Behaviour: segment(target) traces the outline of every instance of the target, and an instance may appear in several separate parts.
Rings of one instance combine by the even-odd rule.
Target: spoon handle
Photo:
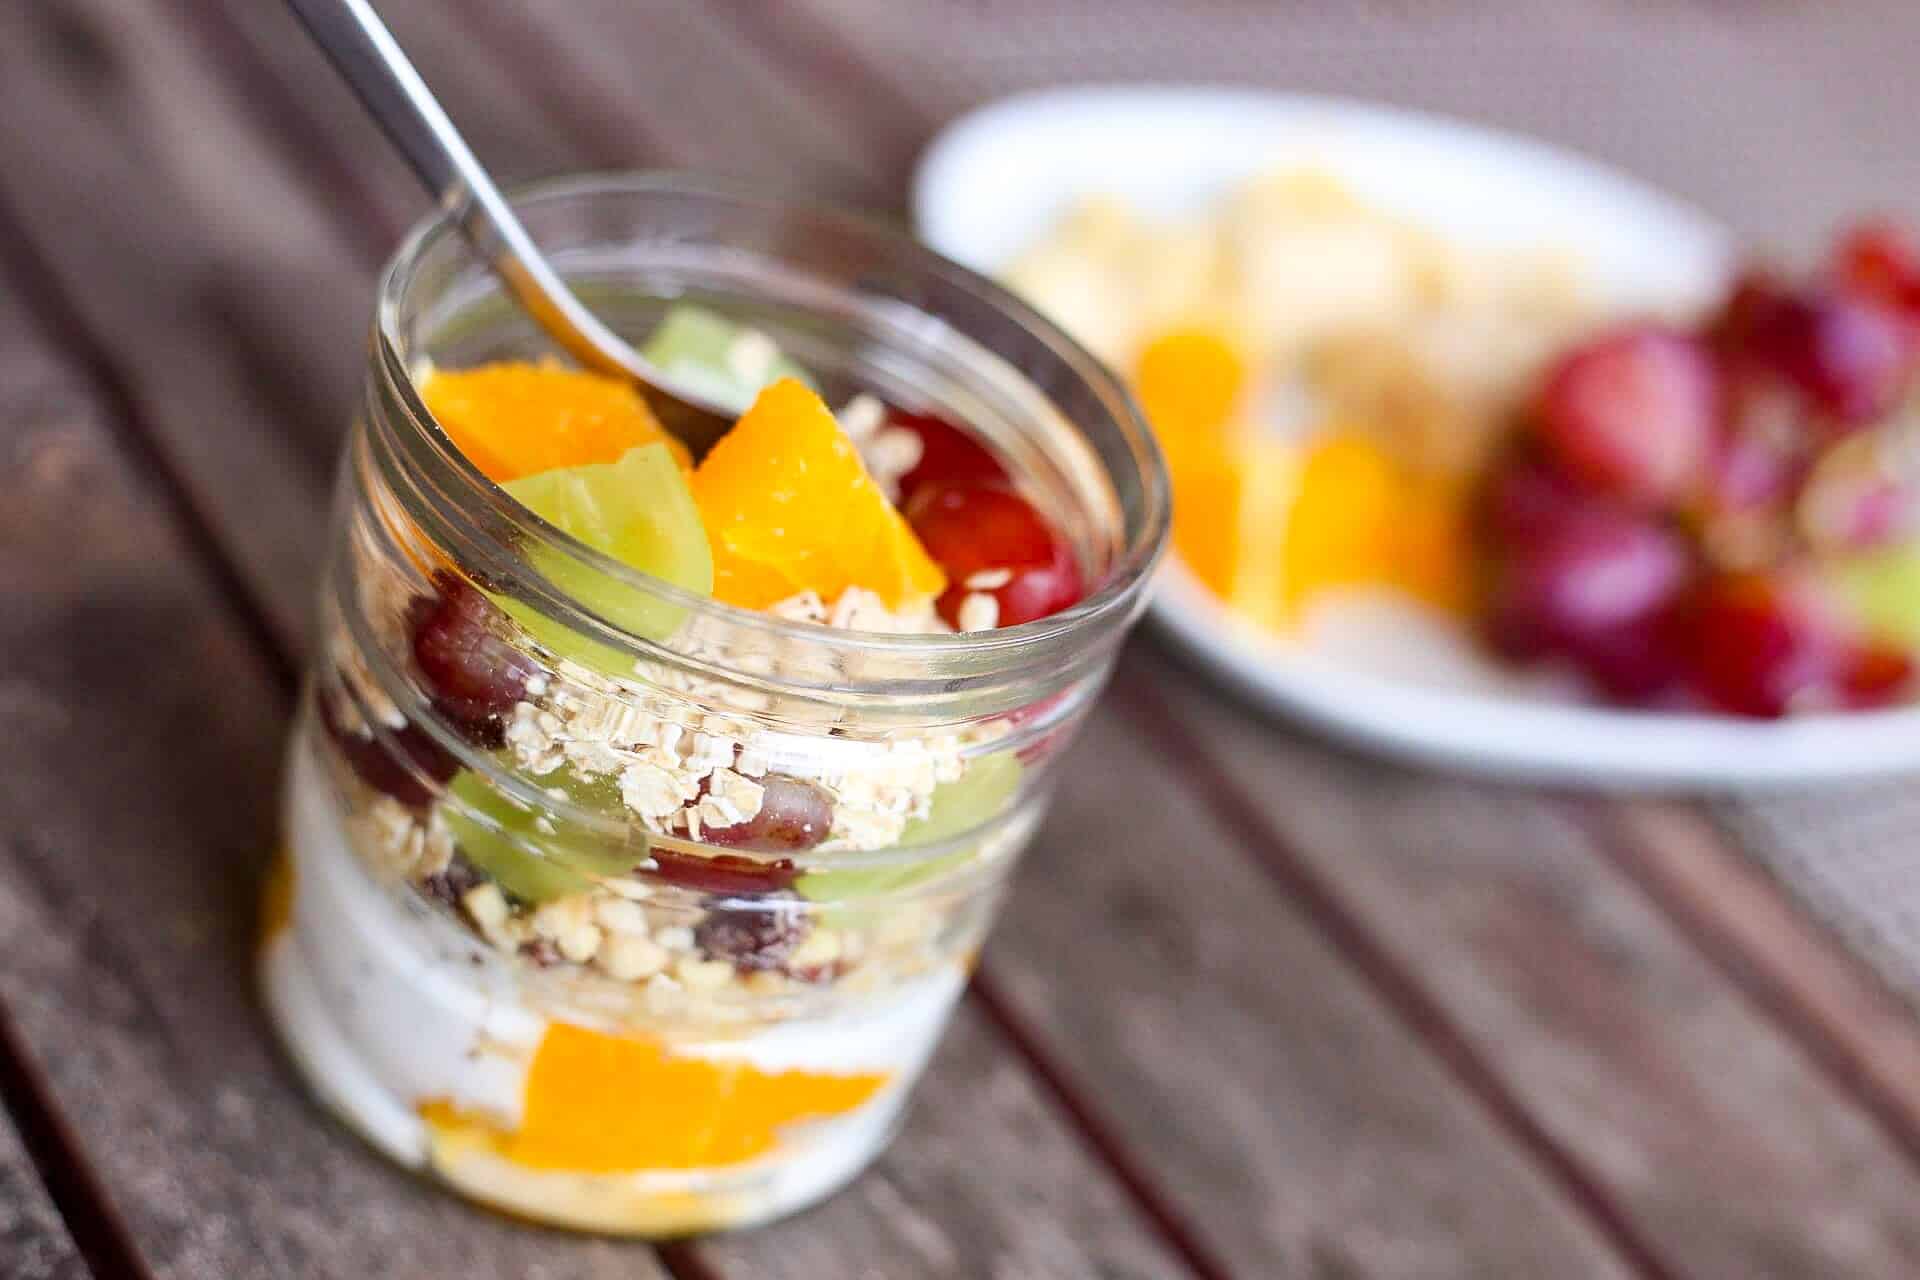
[[[465,236],[546,332],[585,368],[645,382],[652,373],[635,355],[631,367],[617,358],[632,349],[605,327],[578,299],[550,265],[369,0],[285,0],[439,204],[455,219]]]

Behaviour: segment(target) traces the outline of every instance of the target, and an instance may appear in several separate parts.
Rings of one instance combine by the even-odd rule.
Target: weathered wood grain
[[[0,134],[7,171],[1,184],[90,323],[106,336],[213,527],[234,550],[252,580],[311,581],[322,546],[311,528],[258,526],[252,506],[295,504],[329,468],[338,430],[264,374],[256,344],[263,307],[300,325],[299,355],[343,379],[358,362],[367,315],[364,291],[335,284],[366,279],[335,226],[318,212],[250,121],[245,100],[207,70],[148,5],[96,4],[0,6],[0,78],[8,87]],[[271,620],[284,637],[304,631],[307,604],[291,602]]]
[[[1917,818],[1910,785],[1880,784],[1811,794],[1723,802],[1713,810],[1744,836],[1741,850],[1728,845],[1723,828],[1697,809],[1650,801],[1621,807],[1598,841],[1697,939],[1719,951],[1728,969],[1765,1003],[1807,1026],[1810,1046],[1837,1076],[1852,1078],[1856,1091],[1913,1159],[1920,1162],[1920,1019],[1916,1019],[1912,911],[1920,881],[1920,860],[1912,852]]]
[[[1559,1191],[1470,1101],[1408,1029],[1383,1016],[1378,997],[1330,947],[1314,921],[1238,853],[1231,833],[1183,781],[1176,752],[1110,702],[1099,710],[1062,781],[1056,807],[1013,891],[984,967],[1101,1107],[1106,1120],[1161,1178],[1167,1193],[1244,1274],[1374,1276],[1628,1274],[1569,1213]]]
[[[0,1280],[84,1280],[89,1273],[64,1223],[11,1121],[0,1111]]]
[[[1920,1179],[1902,1152],[1859,1106],[1774,1028],[1693,944],[1587,845],[1587,835],[1548,797],[1518,789],[1466,784],[1347,757],[1306,743],[1242,712],[1164,659],[1121,700],[1143,703],[1156,724],[1184,723],[1167,748],[1199,757],[1198,786],[1208,802],[1230,813],[1254,857],[1326,887],[1461,1026],[1555,1139],[1598,1173],[1633,1223],[1687,1274],[1792,1277],[1819,1274],[1904,1275],[1920,1267]]]
[[[1121,1280],[1189,1275],[1185,1266],[1148,1239],[1109,1176],[1091,1171],[1088,1153],[1063,1132],[1060,1114],[1035,1092],[1035,1084],[969,1001],[960,1008],[895,1146],[868,1175],[815,1211],[759,1231],[702,1241],[700,1255],[725,1280],[806,1280],[845,1275],[933,1277],[1020,1277],[1024,1280]]]

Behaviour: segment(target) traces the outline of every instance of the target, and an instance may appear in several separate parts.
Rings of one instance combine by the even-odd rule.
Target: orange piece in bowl
[[[830,601],[851,586],[875,591],[893,608],[939,595],[946,578],[865,468],[858,452],[823,401],[799,381],[785,378],[762,391],[749,411],[710,451],[694,473],[691,485],[714,551],[714,598],[742,607],[761,608],[809,588]]]
[[[1211,329],[1194,328],[1169,331],[1145,347],[1137,361],[1134,390],[1149,420],[1170,452],[1199,438],[1220,436],[1233,419],[1248,380],[1247,362],[1237,346],[1224,335]]]
[[[691,461],[683,445],[666,433],[634,388],[618,380],[552,363],[497,362],[466,370],[436,370],[420,388],[425,405],[459,449],[487,476],[499,484],[558,468],[617,461],[635,446],[664,442],[683,469]]]
[[[1260,544],[1278,540],[1262,536],[1261,523],[1268,507],[1267,455],[1274,452],[1237,429],[1236,414],[1249,376],[1241,350],[1220,331],[1187,327],[1166,332],[1143,348],[1136,364],[1133,388],[1163,448],[1175,492],[1172,538],[1174,550],[1197,577],[1223,599],[1236,600],[1249,594],[1245,573],[1263,553]],[[1273,474],[1283,476],[1288,469],[1283,463]]]

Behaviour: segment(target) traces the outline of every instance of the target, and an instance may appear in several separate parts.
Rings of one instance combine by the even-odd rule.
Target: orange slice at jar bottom
[[[637,445],[665,443],[682,470],[691,462],[683,444],[669,436],[633,388],[617,380],[551,363],[499,362],[465,370],[435,370],[420,390],[429,411],[461,451],[489,478],[500,484],[553,469],[616,461]]]
[[[802,1071],[766,1072],[748,1063],[676,1055],[649,1038],[623,1037],[556,1022],[544,1034],[527,1076],[521,1124],[512,1131],[440,1100],[422,1105],[421,1114],[438,1135],[480,1140],[497,1156],[523,1168],[590,1174],[694,1169],[737,1164],[772,1151],[785,1127],[849,1113],[873,1099],[889,1080],[885,1073],[835,1074]]]
[[[832,600],[851,586],[876,591],[892,608],[937,596],[945,587],[944,575],[864,467],[856,448],[820,398],[797,380],[785,379],[763,390],[748,413],[716,444],[693,474],[693,490],[714,550],[716,599],[757,609],[806,589]]]

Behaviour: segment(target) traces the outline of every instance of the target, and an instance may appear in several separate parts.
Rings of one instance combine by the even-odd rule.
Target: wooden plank
[[[1913,923],[1920,914],[1920,878],[1914,875],[1913,833],[1920,828],[1920,802],[1911,778],[1811,791],[1728,799],[1713,807],[1714,823],[1762,865],[1763,873],[1789,889],[1820,922],[1841,935],[1891,990],[1910,1005],[1920,1003],[1920,932]]]
[[[245,1278],[296,1275],[524,1277],[545,1266],[584,1276],[662,1276],[647,1249],[534,1235],[458,1203],[360,1151],[310,1106],[300,1104],[259,1020],[250,988],[253,906],[263,855],[273,842],[274,781],[287,697],[192,558],[147,484],[108,437],[105,406],[27,324],[17,274],[0,281],[0,589],[13,606],[0,612],[0,643],[12,732],[0,748],[0,805],[16,833],[0,855],[0,993],[68,1125],[80,1137],[154,1276]]]
[[[1318,925],[1238,853],[1232,835],[1186,784],[1167,744],[1108,700],[1063,775],[1055,809],[1013,891],[984,966],[1056,1059],[1096,1099],[1105,1122],[1158,1174],[1164,1194],[1207,1234],[1238,1274],[1422,1275],[1663,1274],[1655,1267],[1624,1268],[1611,1254],[1638,1255],[1632,1243],[1607,1238],[1447,1074],[1406,1026],[1385,1015],[1375,990],[1328,943]]]
[[[1113,1130],[1146,1137],[1143,1159],[1230,1261],[1262,1274],[1292,1258],[1333,1265],[1355,1256],[1389,1274],[1527,1274],[1568,1262],[1589,1273],[1617,1274],[1610,1249],[1401,1030],[1304,921],[1272,898],[1216,835],[1193,856],[1203,875],[1239,891],[1210,890],[1136,925],[1137,937],[1085,932],[1073,968],[1085,991],[1106,991],[1117,974],[1138,991],[1131,1001],[1082,1000],[1033,1026],[1064,1060],[1067,1038],[1098,1028],[1100,1044],[1137,1051],[1130,1028],[1146,1011],[1173,1044],[1205,1045],[1222,1034],[1257,1051],[1245,1054],[1198,1052],[1148,1066],[1116,1052],[1109,1064],[1075,1074],[1099,1086]],[[1152,846],[1142,846],[1145,861],[1107,860],[1093,842],[1075,843],[1071,869],[1051,870],[1051,900],[1072,902],[1080,886],[1124,871],[1110,896],[1137,903],[1159,896],[1161,866]],[[1298,972],[1302,993],[1220,985],[1195,965],[1194,936],[1245,933],[1259,972]],[[1025,982],[1024,1008],[1053,989],[1048,974],[1060,960],[1047,938],[1037,954],[1012,950],[1025,935],[1063,932],[1054,918],[1006,933],[990,966],[1003,983]],[[1104,833],[1163,830],[1169,838],[1192,839],[1190,831],[1168,827],[1155,793],[1167,790],[1166,776],[1148,773],[1118,807],[1108,803]],[[1290,1029],[1292,1039],[1342,1048],[1276,1061],[1267,1022]],[[710,1247],[750,1269],[774,1265],[757,1238]],[[1083,811],[1109,774],[1094,762],[1077,770]],[[1183,1117],[1171,1143],[1164,1128],[1143,1131],[1132,1117]],[[304,521],[300,510],[261,510],[255,518]],[[1230,1122],[1213,1116],[1221,1098],[1233,1105]],[[1355,1055],[1378,1065],[1362,1073],[1351,1067]],[[1061,868],[1063,855],[1055,853],[1034,865]],[[1138,946],[1155,938],[1159,957]]]
[[[252,505],[296,507],[329,469],[344,400],[320,407],[290,396],[262,370],[263,303],[302,337],[292,348],[331,378],[345,380],[362,358],[368,267],[355,261],[337,228],[318,213],[251,125],[245,102],[207,71],[144,4],[0,6],[0,80],[8,85],[8,104],[0,123],[6,170],[1,185],[66,282],[89,323],[109,338],[211,524],[241,559],[248,581],[312,582],[322,547],[314,527],[262,527],[252,519]],[[272,623],[285,638],[304,632],[308,603],[294,595],[276,600]]]
[[[1724,826],[1691,807],[1646,802],[1621,809],[1606,845],[1616,860],[1697,937],[1718,948],[1733,975],[1751,988],[1756,999],[1803,1025],[1811,1050],[1853,1088],[1915,1160],[1920,1162],[1920,1024],[1911,1001],[1919,994],[1911,936],[1915,881],[1911,850],[1917,812],[1908,786],[1876,785],[1800,795],[1727,801],[1713,807]],[[1743,837],[1743,848],[1728,841],[1728,829]]]
[[[0,1111],[0,1280],[84,1280],[89,1272],[10,1118]]]
[[[1511,1089],[1557,1141],[1603,1178],[1610,1195],[1645,1236],[1687,1272],[1789,1277],[1817,1274],[1903,1275],[1920,1266],[1920,1179],[1902,1152],[1857,1104],[1753,1007],[1740,989],[1592,849],[1585,833],[1551,797],[1516,789],[1468,784],[1357,760],[1299,740],[1247,714],[1162,658],[1124,695],[1168,735],[1167,749],[1196,758],[1195,788],[1234,820],[1255,859],[1335,900],[1501,1069]]]

